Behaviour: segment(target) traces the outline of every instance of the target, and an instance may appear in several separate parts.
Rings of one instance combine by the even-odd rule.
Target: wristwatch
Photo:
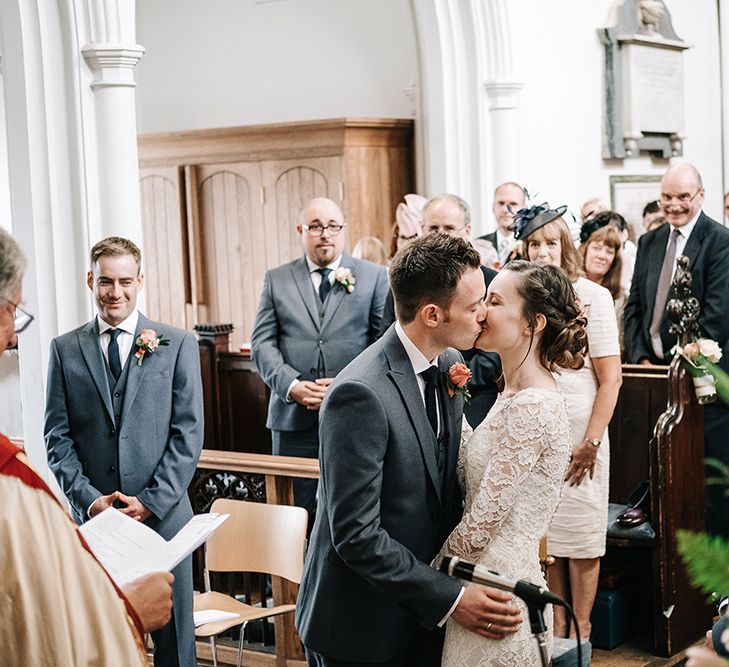
[[[585,441],[590,444],[597,448],[601,445],[601,440],[593,438],[585,438]]]

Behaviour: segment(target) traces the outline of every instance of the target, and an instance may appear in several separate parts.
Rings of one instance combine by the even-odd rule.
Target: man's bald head
[[[704,199],[704,190],[701,176],[697,168],[689,162],[669,167],[661,181],[661,193],[659,203],[667,222],[675,227],[681,227],[689,223],[700,212]]]

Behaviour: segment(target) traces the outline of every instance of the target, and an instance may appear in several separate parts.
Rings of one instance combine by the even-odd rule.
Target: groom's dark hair
[[[455,294],[458,283],[467,270],[480,268],[480,255],[468,242],[456,237],[440,233],[431,233],[414,241],[397,253],[392,261],[389,273],[397,317],[401,324],[408,324],[414,320],[419,309],[429,303],[434,303],[447,311]]]

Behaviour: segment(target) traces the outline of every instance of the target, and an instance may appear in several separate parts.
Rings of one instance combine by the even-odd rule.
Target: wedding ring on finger
[[[486,626],[485,630],[488,632],[489,630],[490,632],[492,625],[493,627],[493,622],[489,622]]]

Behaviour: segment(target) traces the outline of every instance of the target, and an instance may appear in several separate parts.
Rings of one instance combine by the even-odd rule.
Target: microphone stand
[[[495,572],[483,569],[479,571],[479,566],[463,561],[456,557],[446,556],[441,563],[440,570],[451,576],[455,576],[479,584],[484,585],[511,592],[525,602],[528,608],[531,631],[537,642],[541,659],[542,667],[549,667],[549,659],[547,643],[548,631],[544,619],[544,610],[547,604],[562,603],[561,599],[536,585],[525,581],[516,581],[505,578]]]
[[[548,632],[544,619],[544,610],[546,602],[539,603],[534,601],[527,602],[531,631],[536,640],[540,654],[542,667],[549,667],[550,663],[547,644]]]

